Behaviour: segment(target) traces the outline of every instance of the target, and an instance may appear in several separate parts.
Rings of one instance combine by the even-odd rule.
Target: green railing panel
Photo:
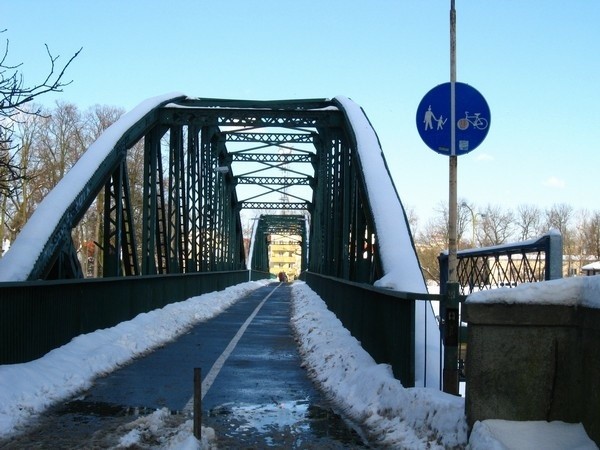
[[[0,283],[0,364],[20,363],[39,358],[49,351],[67,343],[75,336],[114,326],[139,314],[199,295],[224,289],[229,286],[248,281],[249,273],[245,271],[235,271],[136,277],[120,277],[99,279],[47,281],[16,283]],[[256,274],[257,279],[262,275]]]
[[[308,272],[302,274],[307,283],[325,302],[327,306],[373,358],[378,363],[390,364],[395,377],[400,380],[405,387],[413,387],[415,382],[415,298],[400,292],[376,288],[372,286]]]

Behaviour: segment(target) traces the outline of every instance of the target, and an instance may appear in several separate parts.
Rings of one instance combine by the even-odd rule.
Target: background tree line
[[[13,126],[10,146],[3,146],[1,152],[12,162],[10,167],[0,165],[0,241],[5,245],[13,241],[40,202],[75,163],[84,151],[113,123],[124,113],[123,108],[97,105],[83,111],[72,103],[57,102],[50,108],[30,105],[13,117]],[[576,210],[568,204],[556,204],[546,210],[532,204],[522,204],[513,209],[505,209],[496,205],[480,206],[463,199],[459,201],[458,222],[458,249],[490,246],[536,238],[553,229],[559,230],[563,238],[564,252],[569,261],[600,261],[600,211]],[[440,203],[434,217],[422,225],[414,211],[408,211],[411,228],[423,272],[426,278],[439,281],[438,255],[448,247],[448,207]],[[80,253],[86,276],[101,276],[100,258],[103,211],[103,192],[98,198],[73,232],[73,239]],[[133,213],[140,214],[142,205],[143,173],[143,142],[128,151],[128,163]]]
[[[122,108],[96,105],[82,112],[74,103],[56,102],[52,108],[29,105],[12,117],[12,132],[10,146],[4,146],[2,151],[11,162],[10,170],[6,165],[0,165],[0,238],[4,250],[15,238],[44,197],[50,192],[93,142],[125,112]],[[73,240],[82,257],[84,271],[87,275],[96,276],[101,272],[98,255],[100,250],[98,243],[102,242],[103,196],[102,192],[73,232]],[[128,152],[131,181],[132,197],[137,199],[132,207],[141,210],[143,157],[143,145],[139,144]]]
[[[600,259],[600,211],[578,210],[567,204],[556,204],[546,210],[532,204],[522,204],[513,209],[506,209],[496,205],[480,206],[463,199],[459,201],[458,218],[458,249],[493,246],[536,238],[547,233],[552,229],[559,230],[563,239],[563,251],[566,261],[568,274],[576,274],[580,266],[576,261],[592,262]],[[409,221],[423,273],[426,279],[439,282],[439,275],[438,255],[448,248],[448,206],[440,204],[436,211],[436,215],[422,226],[413,211],[408,211]]]

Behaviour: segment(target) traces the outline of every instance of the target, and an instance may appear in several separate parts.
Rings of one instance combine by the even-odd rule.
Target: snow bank
[[[450,448],[467,444],[467,427],[464,415],[464,400],[433,389],[417,388],[405,388],[395,379],[389,366],[376,363],[360,344],[342,325],[335,315],[328,310],[324,302],[305,283],[295,282],[293,286],[293,306],[292,325],[297,336],[303,360],[310,375],[319,385],[342,414],[350,419],[359,432],[374,444],[396,448]]]
[[[209,293],[180,302],[167,305],[163,308],[140,314],[130,321],[123,322],[114,327],[79,336],[67,344],[50,352],[41,358],[27,363],[0,366],[0,436],[11,433],[15,428],[53,404],[90,387],[97,376],[108,373],[138,356],[160,346],[182,334],[195,324],[215,316],[249,292],[264,285],[263,281],[242,283],[221,291]]]
[[[588,276],[551,280],[542,282],[522,284],[513,288],[504,288],[481,291],[469,295],[466,301],[470,303],[534,304],[573,306],[584,306],[592,308],[600,308],[600,276]]]
[[[431,389],[419,388],[405,388],[393,376],[389,366],[375,362],[326,307],[325,303],[304,283],[294,282],[293,286],[293,313],[292,322],[306,369],[340,411],[349,418],[360,433],[375,444],[391,448],[463,448],[468,442],[463,399]],[[266,284],[262,281],[242,283],[219,292],[206,294],[147,313],[111,328],[80,336],[37,360],[28,363],[0,366],[0,436],[8,434],[53,403],[67,398],[89,387],[97,376],[110,372],[134,358],[177,337],[196,323],[211,318],[251,291]],[[474,450],[504,450],[510,448],[545,449],[551,450],[555,448],[596,449],[580,425],[565,424],[560,422],[536,423],[489,420],[476,423],[467,448]],[[192,421],[172,424],[173,417],[164,409],[126,424],[121,441],[122,447],[134,446],[150,442],[161,442],[161,448],[188,449],[209,448],[214,440],[214,430],[203,427],[203,442],[199,443],[192,435]]]
[[[521,422],[490,419],[475,423],[467,450],[508,450],[512,449],[535,450],[597,450],[598,448],[595,444],[587,435],[584,428],[581,424],[571,424],[559,421],[548,422],[540,421]]]
[[[413,245],[404,210],[386,166],[379,140],[371,124],[360,106],[347,98],[338,96],[334,99],[341,105],[355,133],[360,160],[375,223],[384,273],[383,277],[375,282],[376,286],[402,291],[421,293],[427,293],[427,289]],[[417,351],[415,355],[415,385],[420,386],[438,387],[440,383],[440,349],[439,330],[435,314],[430,302],[420,302],[424,306],[415,308],[415,338]]]
[[[46,243],[58,224],[64,212],[84,189],[87,182],[114,148],[118,141],[127,130],[157,106],[171,99],[182,96],[180,93],[172,93],[148,99],[126,114],[104,131],[101,135],[88,149],[64,177],[39,205],[0,262],[0,281],[23,281],[27,279]]]

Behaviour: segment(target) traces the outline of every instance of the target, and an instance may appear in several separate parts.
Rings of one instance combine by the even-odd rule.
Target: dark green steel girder
[[[267,185],[296,186],[294,185],[309,186],[313,184],[313,178],[308,176],[306,177],[258,177],[244,176],[235,177],[235,184]]]
[[[357,150],[356,133],[339,104],[330,100],[252,101],[186,98],[178,97],[161,104],[127,129],[72,205],[65,212],[57,229],[49,240],[41,258],[30,278],[44,278],[50,273],[79,275],[72,263],[70,232],[104,186],[105,196],[103,243],[105,276],[226,270],[243,267],[245,260],[240,209],[304,211],[310,214],[310,228],[301,228],[304,247],[310,242],[310,259],[304,266],[314,272],[356,281],[372,282],[381,275],[377,235]],[[143,186],[129,186],[127,153],[138,141],[144,143]],[[238,200],[238,186],[255,185],[268,192]],[[292,191],[294,186],[310,186],[313,198],[304,199]],[[143,204],[134,213],[132,198],[143,198]],[[240,167],[247,169],[246,173],[234,172]],[[255,143],[260,146],[240,148]],[[299,169],[297,164],[311,164]],[[55,262],[61,267],[52,269]]]
[[[252,133],[231,131],[233,132],[224,132],[225,138],[227,142],[246,142],[267,143],[272,145],[300,143],[307,144],[312,144],[314,140],[317,136],[312,133],[274,133],[270,132],[266,133],[260,133],[256,132]]]
[[[305,210],[309,211],[312,209],[310,203],[306,202],[253,202],[241,201],[242,208],[248,209],[267,210]]]
[[[276,235],[286,238],[297,237],[293,240],[283,242],[301,246],[301,271],[306,270],[307,266],[308,251],[307,242],[307,217],[302,215],[284,214],[262,214],[257,218],[254,249],[251,259],[252,269],[265,271],[269,271],[269,249],[270,239],[272,235]]]
[[[228,109],[241,108],[252,109],[293,111],[314,110],[319,110],[325,108],[334,106],[336,104],[330,99],[323,98],[303,99],[265,100],[231,99],[210,98],[198,97],[179,97],[171,101],[172,104],[187,108],[213,108]]]
[[[167,124],[188,124],[201,125],[264,128],[273,127],[300,129],[307,128],[341,126],[343,118],[338,112],[315,110],[276,110],[235,108],[225,109],[214,108],[198,109],[171,107],[166,107],[161,110],[160,122]]]
[[[28,278],[30,280],[45,279],[60,271],[53,268],[61,250],[70,238],[71,230],[81,219],[100,191],[116,169],[126,156],[128,150],[137,142],[155,125],[159,115],[159,111],[162,105],[158,105],[133,124],[118,140],[113,148],[102,162],[95,173],[91,175],[82,190],[78,193],[73,201],[64,211],[57,225],[45,245],[30,272]],[[169,101],[173,101],[184,97],[177,97]]]
[[[232,162],[261,162],[284,163],[288,164],[291,163],[312,163],[315,157],[314,154],[295,154],[273,153],[252,153],[232,152],[230,155]]]
[[[103,258],[103,273],[104,277],[124,275],[128,276],[140,274],[135,233],[133,233],[134,223],[132,214],[131,197],[126,163],[123,161],[115,171],[105,186],[104,195],[104,213]],[[122,259],[122,267],[119,263]]]

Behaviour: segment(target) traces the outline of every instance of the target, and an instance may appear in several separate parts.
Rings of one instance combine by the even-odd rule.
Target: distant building
[[[301,237],[292,235],[283,235],[271,234],[269,250],[269,269],[270,273],[276,276],[281,272],[285,273],[290,281],[298,278],[301,268]]]
[[[587,276],[598,275],[600,274],[600,261],[596,261],[598,262],[591,263],[586,265],[581,268],[582,272]]]

